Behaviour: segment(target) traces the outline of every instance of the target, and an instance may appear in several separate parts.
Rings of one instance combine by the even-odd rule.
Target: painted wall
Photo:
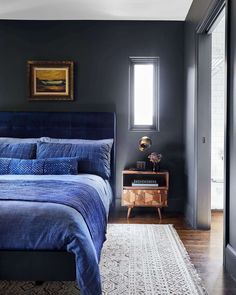
[[[139,138],[144,135],[150,136],[154,142],[150,151],[157,151],[163,153],[163,161],[162,166],[170,171],[170,195],[169,200],[170,210],[181,211],[184,207],[185,188],[184,169],[184,138],[183,134],[185,102],[184,97],[184,22],[142,22],[70,21],[0,21],[0,110],[45,111],[115,111],[117,115],[117,203],[120,204],[121,180],[121,170],[125,167],[133,166],[136,161],[146,159],[148,154],[144,154],[138,151],[137,146]],[[160,56],[160,132],[128,132],[128,82],[129,56]],[[71,102],[33,102],[27,100],[27,77],[26,64],[27,60],[75,60],[75,100]]]
[[[226,249],[226,259],[225,261],[226,267],[230,274],[236,279],[236,233],[235,229],[236,215],[236,197],[235,199],[236,191],[236,152],[235,154],[236,146],[236,110],[235,106],[236,98],[236,67],[235,69],[236,61],[236,35],[235,37],[236,29],[236,1],[228,1],[228,9],[227,13],[228,17],[228,46],[227,53],[229,62],[227,67],[228,69],[228,80],[227,78],[228,86],[228,124],[227,128],[228,146],[227,166],[226,183],[227,187],[226,194],[226,219],[225,217],[226,225],[225,235],[226,239],[225,243]]]
[[[236,180],[236,127],[236,110],[235,106],[236,94],[236,81],[235,77],[236,53],[236,1],[228,0],[226,3],[226,20],[227,58],[227,136],[226,155],[225,204],[224,212],[225,216],[224,242],[225,248],[224,254],[225,258],[224,262],[228,273],[236,279],[236,233],[235,229],[236,217]],[[187,18],[185,29],[185,57],[186,91],[186,130],[185,134],[186,150],[186,173],[191,174],[192,178],[188,178],[188,184],[187,201],[188,203],[187,218],[196,226],[196,215],[190,213],[196,211],[196,189],[195,167],[196,163],[193,157],[195,152],[194,146],[195,132],[194,126],[196,117],[196,99],[195,90],[196,92],[195,74],[196,66],[195,29],[210,5],[216,0],[208,1],[204,1],[194,0]]]
[[[197,36],[196,31],[197,27],[204,16],[210,4],[211,0],[194,0],[186,18],[185,27],[185,82],[186,80],[185,89],[186,108],[185,117],[185,155],[186,161],[185,172],[187,184],[187,193],[185,217],[193,227],[197,226],[197,186],[196,177],[197,179],[197,167],[196,163],[197,147],[197,137],[198,135],[195,128],[196,126],[197,115],[196,110],[197,110],[196,87],[196,63],[197,59],[196,40]]]

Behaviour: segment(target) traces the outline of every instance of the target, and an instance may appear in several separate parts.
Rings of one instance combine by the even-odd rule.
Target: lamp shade
[[[144,151],[149,148],[150,148],[152,144],[152,140],[148,137],[146,136],[142,136],[144,137],[140,138],[139,143],[139,149],[140,151]]]

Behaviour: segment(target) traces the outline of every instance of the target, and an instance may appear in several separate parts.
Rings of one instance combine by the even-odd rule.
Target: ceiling
[[[184,21],[193,0],[42,0],[38,1],[34,0],[0,0],[0,19],[14,19],[37,20],[183,20]]]

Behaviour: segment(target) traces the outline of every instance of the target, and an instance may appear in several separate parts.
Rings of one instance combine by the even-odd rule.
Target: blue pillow
[[[20,159],[0,158],[0,174],[6,174],[29,175],[54,175],[69,174],[74,175],[78,174],[78,158],[62,158],[31,160]]]
[[[0,143],[0,158],[8,158],[27,159],[31,159],[36,158],[36,144],[34,143]]]
[[[44,137],[38,138],[22,138],[6,137],[0,137],[0,143],[37,143],[39,141],[44,141]]]
[[[41,142],[37,143],[37,158],[42,159],[48,158],[69,157],[77,157],[79,162],[78,168],[78,172],[83,173],[89,173],[98,175],[105,179],[109,179],[110,175],[110,158],[113,141],[113,139],[107,139],[103,140],[94,140],[84,141],[80,143],[75,144],[67,143],[51,143]]]
[[[96,140],[86,139],[81,139],[75,138],[77,139],[60,138],[42,137],[36,142],[56,143],[67,144],[79,144],[84,143],[82,144],[89,143],[103,143],[110,139],[107,139]],[[111,140],[113,141],[112,138]]]

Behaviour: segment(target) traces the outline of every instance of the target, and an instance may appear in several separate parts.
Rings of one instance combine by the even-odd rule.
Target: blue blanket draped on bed
[[[93,187],[83,183],[74,182],[49,180],[25,181],[16,180],[10,182],[1,180],[0,183],[0,200],[10,200],[55,203],[65,205],[75,209],[83,216],[89,230],[95,248],[96,250],[97,260],[99,262],[102,245],[105,240],[106,224],[106,211],[98,193]],[[101,286],[99,270],[96,265],[92,266],[83,262],[81,266],[79,255],[85,255],[89,260],[90,253],[86,253],[86,246],[81,249],[81,245],[76,245],[74,241],[68,241],[69,246],[64,245],[68,250],[74,253],[76,257],[77,275],[77,280],[83,294],[90,295],[95,295],[94,290],[96,290],[96,295],[101,295]],[[68,237],[73,236],[73,233],[66,236]]]

